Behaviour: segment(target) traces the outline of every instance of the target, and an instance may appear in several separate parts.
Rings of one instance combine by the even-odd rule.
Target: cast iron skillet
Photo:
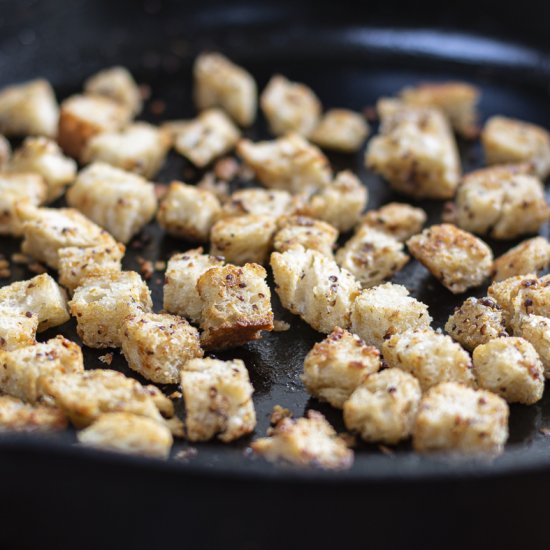
[[[503,456],[494,461],[417,457],[405,443],[388,454],[376,446],[360,445],[352,470],[337,473],[276,467],[254,458],[247,451],[250,437],[229,446],[216,443],[192,445],[199,452],[192,456],[186,443],[175,444],[174,453],[180,457],[164,462],[77,448],[72,432],[55,437],[3,436],[0,440],[0,469],[4,498],[0,499],[0,547],[32,547],[45,543],[59,548],[108,546],[159,547],[162,542],[212,547],[230,543],[240,548],[260,548],[308,542],[321,545],[354,541],[394,548],[435,545],[476,546],[490,542],[513,548],[517,541],[542,542],[546,537],[540,517],[544,491],[550,488],[550,438],[540,430],[550,426],[550,397],[547,393],[540,403],[532,407],[512,406],[509,443]],[[84,78],[98,69],[117,63],[129,67],[139,80],[151,86],[152,96],[142,117],[153,122],[192,116],[190,69],[194,55],[205,49],[218,49],[250,69],[261,89],[275,71],[311,85],[327,107],[347,107],[359,110],[415,81],[463,78],[483,88],[482,117],[502,113],[550,127],[549,77],[550,67],[538,3],[529,2],[521,8],[532,16],[530,34],[505,10],[499,22],[477,21],[475,34],[466,34],[458,27],[469,24],[467,4],[458,12],[438,15],[438,8],[407,10],[405,3],[392,3],[395,14],[383,5],[280,3],[196,4],[75,1],[71,2],[1,2],[0,85],[43,75],[52,81],[60,98],[79,90]],[[275,296],[275,316],[290,323],[291,331],[271,334],[240,349],[218,355],[222,358],[239,357],[247,364],[255,390],[254,400],[258,416],[256,436],[264,434],[274,404],[290,408],[298,417],[310,408],[321,410],[338,429],[343,429],[340,413],[308,397],[299,379],[304,355],[322,336],[281,308]],[[393,279],[428,304],[437,328],[464,298],[447,292],[415,261]],[[124,268],[139,270],[138,258],[163,259],[192,245],[165,236],[152,224],[129,245]],[[363,169],[363,151],[356,155],[329,155],[335,169],[352,168],[369,188],[369,209],[399,199],[379,178]],[[166,183],[173,179],[197,180],[201,174],[174,155],[156,180]],[[482,165],[483,157],[477,144],[459,143],[465,171]],[[157,311],[162,303],[162,272],[156,272],[150,282]],[[104,367],[97,357],[106,351],[84,349],[88,368]],[[422,202],[433,224],[440,220],[441,203]],[[2,239],[0,253],[9,255],[20,247],[16,240]],[[46,338],[60,332],[77,340],[72,323],[40,336]],[[246,134],[254,138],[269,137],[262,120]],[[516,243],[489,242],[497,256]],[[111,367],[131,374],[117,351]],[[13,280],[32,276],[22,267],[13,270]]]

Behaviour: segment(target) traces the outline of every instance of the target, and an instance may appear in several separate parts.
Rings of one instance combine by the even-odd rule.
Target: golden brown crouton
[[[56,431],[65,429],[67,425],[67,420],[63,412],[56,407],[44,405],[34,405],[25,403],[19,399],[11,396],[0,396],[0,432],[7,431]]]
[[[325,149],[331,149],[348,153],[352,153],[359,150],[367,137],[369,132],[369,127],[366,121],[361,114],[345,109],[331,109],[325,113],[309,137],[312,142]]]
[[[398,240],[404,242],[414,235],[420,233],[427,219],[427,214],[423,209],[415,207],[405,203],[391,202],[376,210],[372,210],[366,213],[361,220],[361,225],[366,225],[388,234]]]
[[[278,226],[278,231],[274,234],[273,245],[275,251],[283,252],[293,247],[302,245],[305,249],[311,249],[319,251],[330,259],[334,259],[333,251],[338,235],[337,229],[325,222],[307,217],[303,216],[286,216],[279,219]]]
[[[276,218],[286,214],[291,214],[294,208],[292,196],[289,192],[281,190],[268,190],[260,188],[250,188],[236,191],[231,195],[230,200],[223,205],[221,217],[233,217],[251,214],[256,215],[267,215]]]
[[[493,281],[501,281],[514,276],[535,273],[535,274],[547,268],[550,264],[550,244],[546,238],[542,237],[537,237],[527,240],[512,248],[507,252],[495,260],[493,264]]]
[[[16,311],[12,307],[4,305],[0,302],[0,350],[9,351],[26,346],[34,345],[38,326],[38,316],[29,312],[25,313]]]

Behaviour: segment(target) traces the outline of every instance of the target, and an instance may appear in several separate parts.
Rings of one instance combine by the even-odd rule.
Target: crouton
[[[351,330],[358,335],[369,345],[382,349],[384,341],[392,336],[410,330],[417,330],[428,329],[432,320],[426,305],[410,296],[408,290],[403,286],[390,283],[385,283],[369,289],[362,291],[353,304],[351,314]]]
[[[180,317],[166,314],[142,313],[138,315],[133,315],[124,320],[121,329],[121,348],[130,368],[140,374],[145,378],[156,383],[178,383],[180,378],[180,372],[188,360],[203,356],[198,331],[185,320]]]
[[[358,151],[368,136],[369,131],[369,127],[366,121],[362,115],[353,111],[345,109],[331,109],[325,113],[309,137],[312,142],[325,149],[340,151],[346,153],[352,153]]]
[[[241,126],[250,126],[256,118],[257,104],[257,87],[254,79],[248,72],[219,53],[203,53],[197,57],[193,68],[194,86],[194,98],[196,106],[200,110],[216,107],[223,109]]]
[[[346,330],[336,327],[323,341],[315,344],[304,360],[304,372],[302,379],[308,392],[321,400],[326,401],[336,408],[342,408],[344,403],[367,376],[379,370],[381,366],[380,353],[376,348],[367,345],[357,336],[352,334]]]
[[[120,332],[124,319],[133,313],[151,311],[152,303],[148,287],[137,273],[131,271],[109,272],[94,274],[82,280],[80,285],[76,288],[72,299],[69,303],[71,314],[76,317],[77,327],[77,332],[85,345],[95,348],[120,347],[121,343]]]
[[[491,392],[469,388],[457,383],[449,382],[437,386],[428,391],[421,401],[413,432],[413,445],[415,450],[422,453],[437,452],[451,452],[469,454],[486,454],[497,455],[502,452],[508,436],[508,425],[509,409],[505,400]]]
[[[522,338],[528,341],[536,351],[543,365],[545,378],[550,378],[550,319],[539,315],[530,314],[521,316],[514,325],[514,335]]]
[[[167,312],[185,317],[195,323],[199,323],[202,315],[203,302],[197,290],[197,283],[200,277],[212,267],[221,267],[224,263],[223,258],[203,254],[203,249],[199,248],[180,254],[175,254],[169,259],[165,275],[163,306]]]
[[[61,410],[55,407],[44,405],[33,405],[25,403],[19,399],[6,395],[0,397],[0,432],[7,431],[27,432],[28,431],[57,431],[65,429],[67,425],[67,419]]]
[[[252,399],[253,389],[245,364],[240,360],[224,361],[208,358],[203,359],[194,359],[188,362],[181,374],[181,386],[183,394],[186,414],[186,436],[191,441],[206,441],[216,436],[223,442],[227,443],[252,432],[256,424],[256,416]]]
[[[363,440],[369,442],[378,442],[388,444],[395,444],[411,435],[416,415],[422,394],[418,380],[410,374],[399,369],[389,368],[377,373],[369,375],[355,390],[343,406],[345,424],[347,429],[358,432]]]
[[[460,161],[456,144],[448,123],[443,114],[437,109],[410,106],[398,100],[383,99],[378,102],[377,108],[381,121],[380,133],[369,142],[365,158],[367,167],[383,176],[395,190],[416,198],[445,199],[452,198],[460,179]]]
[[[0,133],[9,136],[38,136],[42,135],[52,137],[56,136],[59,113],[59,109],[52,86],[45,80],[38,79],[19,84],[8,86],[0,90]]]
[[[279,252],[283,252],[293,247],[302,245],[305,249],[311,249],[319,251],[330,259],[334,259],[333,252],[338,235],[337,229],[325,222],[307,217],[303,216],[286,216],[278,220],[278,231],[274,234],[273,245],[275,250]]]
[[[407,243],[410,253],[420,262],[448,289],[455,294],[464,292],[470,288],[480,286],[490,273],[493,261],[493,253],[486,243],[467,232],[462,230],[451,224],[433,225],[421,233],[410,238]]]
[[[296,246],[283,253],[274,252],[271,257],[271,265],[274,277],[276,291],[284,308],[299,316],[316,330],[328,334],[336,327],[349,329],[352,305],[360,291],[360,286],[350,273],[342,269],[334,262],[316,250],[307,250],[300,246]]]
[[[501,116],[493,116],[487,120],[481,134],[481,139],[487,164],[530,163],[540,178],[545,179],[550,173],[550,135],[546,130],[539,126],[518,120]]]
[[[540,278],[520,280],[514,284],[510,290],[508,311],[510,312],[510,323],[513,327],[515,323],[521,315],[535,314],[550,318],[550,277],[549,275]]]
[[[488,291],[489,297],[496,301],[503,311],[503,315],[507,325],[510,326],[514,314],[513,307],[513,301],[520,289],[525,286],[538,285],[538,280],[536,274],[527,274],[508,278],[499,282],[494,282],[489,286]]]
[[[201,316],[202,344],[209,349],[224,349],[238,346],[261,337],[261,330],[271,331],[273,327],[273,313],[271,307],[271,292],[265,280],[267,274],[264,268],[256,264],[246,264],[242,267],[228,265],[221,267],[213,267],[201,275],[197,283],[197,289],[203,304]]]
[[[361,224],[383,232],[393,237],[399,241],[404,242],[414,235],[420,233],[427,219],[427,214],[423,209],[415,207],[405,203],[391,202],[376,210],[372,210],[366,213],[361,220]]]
[[[269,215],[275,218],[279,218],[280,216],[292,214],[293,208],[293,202],[292,195],[286,191],[280,190],[269,190],[258,188],[250,188],[236,191],[231,195],[230,200],[223,205],[221,217],[233,217],[251,214],[256,215]]]
[[[272,249],[273,237],[277,228],[277,221],[271,215],[250,215],[221,219],[212,226],[210,235],[211,243],[211,255],[222,256],[229,262],[239,265],[247,263],[255,263],[264,264],[267,260],[268,256]]]
[[[0,350],[9,351],[34,344],[38,327],[38,315],[34,314],[30,312],[26,313],[16,311],[12,308],[4,305],[0,302]]]
[[[104,163],[97,162],[82,170],[79,174],[74,185],[67,191],[67,201],[69,205],[76,208],[93,221],[107,230],[119,241],[126,243],[146,225],[154,216],[157,206],[157,202],[153,184],[135,174],[116,168]]]
[[[353,462],[354,455],[352,450],[348,448],[344,439],[339,436],[321,413],[310,410],[305,418],[294,419],[285,418],[276,425],[269,433],[269,437],[257,439],[250,445],[255,452],[271,462],[284,462],[300,466],[314,466],[326,469],[340,470],[350,468]]]
[[[545,237],[537,237],[527,240],[512,248],[507,252],[495,260],[493,264],[493,281],[501,281],[514,276],[540,272],[545,269],[550,265],[550,244]]]

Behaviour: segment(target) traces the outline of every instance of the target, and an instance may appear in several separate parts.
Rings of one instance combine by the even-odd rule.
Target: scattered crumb
[[[152,262],[141,257],[138,257],[137,260],[140,266],[140,271],[142,275],[145,280],[150,280],[154,272],[154,268]]]
[[[111,365],[113,358],[113,353],[111,352],[104,355],[99,356],[98,359],[102,362],[107,365]]]
[[[31,262],[33,263],[29,263],[27,267],[30,272],[37,274],[41,274],[46,273],[47,270],[45,266],[44,266],[38,262]]]
[[[179,399],[182,397],[182,393],[179,391],[173,391],[168,397],[173,400]]]
[[[150,109],[151,113],[155,115],[159,115],[163,114],[166,109],[166,104],[163,100],[157,99],[152,101],[150,105]]]
[[[279,405],[274,405],[270,419],[270,424],[275,425],[285,418],[292,418],[292,413],[290,410]]]
[[[276,332],[281,332],[288,331],[290,328],[290,324],[284,321],[280,320],[274,320],[273,322],[274,328],[272,329]]]
[[[157,271],[161,271],[166,269],[166,261],[156,261],[154,264],[154,269]]]
[[[198,451],[195,447],[191,447],[179,451],[174,455],[174,459],[182,461],[187,461],[192,458],[193,458],[198,455]]]
[[[157,199],[160,200],[167,194],[168,190],[168,186],[164,184],[156,183],[154,184],[154,188],[155,194]]]
[[[9,269],[5,268],[4,269],[0,269],[0,278],[2,279],[6,279],[11,277],[11,272]]]
[[[446,201],[443,206],[441,218],[444,223],[456,223],[457,211],[455,203],[451,201]]]
[[[216,177],[222,180],[229,181],[235,178],[239,172],[240,165],[234,158],[230,157],[220,158],[215,164],[214,167],[214,173]]]

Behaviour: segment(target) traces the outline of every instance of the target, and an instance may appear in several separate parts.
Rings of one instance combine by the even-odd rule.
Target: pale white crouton
[[[254,79],[246,70],[232,62],[224,56],[218,53],[203,53],[197,57],[193,68],[194,84],[194,100],[199,110],[218,107],[226,111],[240,126],[250,126],[256,118],[257,104],[257,87]]]
[[[291,214],[294,208],[292,195],[288,192],[283,190],[268,190],[260,188],[251,188],[236,191],[231,195],[230,200],[223,205],[221,216],[226,217],[240,216],[249,214],[260,215],[269,215],[276,218],[286,214]]]
[[[470,356],[459,344],[453,341],[450,337],[429,329],[427,330],[414,330],[395,334],[385,341],[382,347],[382,352],[385,362],[391,367],[395,367],[410,373],[418,379],[423,393],[442,382],[455,382],[470,386],[476,386]]]
[[[349,153],[355,152],[359,150],[367,137],[369,132],[369,127],[363,116],[359,113],[345,109],[331,109],[325,113],[309,137],[311,141],[323,148]]]
[[[126,243],[152,219],[157,209],[157,203],[154,185],[140,176],[103,163],[97,162],[84,169],[79,173],[75,183],[67,192],[67,201],[69,205],[76,208],[93,221],[107,230],[119,241]]]
[[[363,291],[357,298],[353,304],[351,315],[351,330],[362,338],[369,345],[382,349],[384,341],[392,336],[410,330],[417,330],[428,329],[432,320],[426,305],[410,296],[408,290],[403,286],[390,283],[386,283]]]
[[[544,388],[544,367],[534,347],[526,339],[515,337],[504,337],[491,340],[485,344],[480,345],[473,351],[473,361],[476,378],[480,387],[501,396],[509,403],[521,403],[529,405],[541,400]]]
[[[202,168],[209,164],[215,159],[231,151],[237,143],[240,137],[240,131],[222,111],[217,109],[209,109],[200,113],[197,118],[180,124],[174,140],[174,148],[196,166]]]
[[[329,224],[322,221],[303,216],[286,216],[278,220],[278,231],[274,234],[273,245],[275,251],[283,252],[293,247],[302,245],[305,249],[311,249],[319,251],[330,259],[334,259],[333,252],[338,235],[338,230]]]
[[[361,220],[361,225],[367,225],[373,228],[388,234],[400,241],[404,242],[414,235],[420,233],[427,219],[427,214],[423,209],[415,207],[405,203],[391,202],[376,210],[372,210],[366,213]]]
[[[489,391],[477,390],[452,382],[448,382],[435,387],[428,391],[421,401],[413,433],[413,445],[416,451],[424,453],[435,452],[455,452],[469,454],[500,454],[508,437],[508,425],[509,409],[505,400]]]
[[[35,344],[35,339],[38,327],[38,316],[30,312],[25,313],[16,311],[11,307],[0,304],[0,350],[10,351],[22,347]]]
[[[162,458],[168,457],[173,441],[172,435],[165,423],[147,417],[125,412],[109,412],[101,415],[89,426],[77,434],[79,442],[88,446],[119,452]]]
[[[462,230],[451,224],[433,225],[421,233],[410,238],[407,243],[410,253],[420,262],[448,289],[455,294],[464,292],[470,288],[480,286],[490,273],[493,261],[493,254],[488,245],[470,233]]]
[[[37,136],[42,135],[52,137],[56,136],[59,113],[59,109],[52,86],[45,80],[38,79],[19,84],[9,86],[0,90],[0,133],[9,136]]]
[[[319,149],[297,134],[293,133],[272,141],[253,142],[246,139],[240,140],[237,147],[238,154],[254,172],[261,183],[268,188],[280,189],[288,191],[294,194],[299,193],[309,194],[324,188],[330,184],[332,176],[332,172],[327,158]]]
[[[203,359],[194,359],[188,362],[181,374],[181,383],[186,413],[186,436],[191,441],[205,441],[217,436],[221,441],[228,443],[253,431],[256,424],[256,415],[252,399],[253,389],[245,364],[240,360],[224,361],[208,358]]]
[[[445,199],[452,198],[460,179],[460,161],[456,144],[447,120],[438,109],[410,106],[398,100],[383,99],[378,102],[377,108],[381,120],[380,135],[375,136],[369,143],[365,159],[367,167],[383,176],[396,191],[418,198]]]
[[[43,137],[30,137],[25,139],[21,147],[16,150],[8,166],[8,170],[15,173],[32,172],[42,176],[47,186],[47,193],[46,202],[51,202],[60,197],[68,186],[73,182],[76,176],[77,166],[75,161],[64,156],[59,146],[53,140]]]
[[[376,348],[366,345],[358,336],[340,328],[336,327],[323,341],[316,344],[306,356],[304,362],[304,372],[302,379],[308,392],[321,400],[329,402],[333,407],[342,408],[344,403],[367,376],[378,371],[381,366],[380,353]]]
[[[271,292],[265,280],[267,273],[262,266],[255,264],[246,264],[242,267],[228,265],[221,267],[213,267],[200,276],[196,286],[203,304],[200,324],[202,331],[201,342],[208,349],[221,349],[239,346],[251,340],[260,339],[262,330],[271,331],[273,327],[273,314],[271,306]]]
[[[121,330],[121,348],[130,368],[139,373],[145,378],[156,383],[179,383],[180,373],[186,363],[191,359],[204,356],[201,348],[198,330],[190,325],[186,320],[176,316],[165,314],[144,313],[137,315],[132,315],[124,321]]]
[[[203,253],[203,249],[199,248],[174,255],[169,259],[165,274],[163,306],[167,312],[185,317],[195,323],[199,323],[201,319],[203,303],[197,289],[197,283],[200,277],[208,270],[213,267],[221,267],[224,263],[224,259]]]
[[[368,288],[390,278],[405,266],[409,259],[408,255],[404,253],[404,245],[392,236],[367,225],[362,225],[352,238],[347,241],[343,247],[339,249],[336,255],[336,260],[341,267],[349,271],[361,284],[363,288]]]
[[[77,344],[70,341],[60,335],[46,342],[20,348],[6,352],[0,352],[0,391],[29,402],[33,403],[45,395],[44,382],[47,377],[64,377],[72,373],[79,373],[83,371],[83,358],[81,349]]]
[[[363,440],[369,442],[379,442],[389,444],[395,444],[411,435],[422,394],[419,382],[414,376],[399,369],[389,368],[369,376],[358,386],[343,406],[345,424],[347,429],[358,432]]]
[[[146,284],[137,273],[129,271],[110,271],[103,273],[98,273],[85,278],[75,290],[73,297],[69,304],[71,314],[76,317],[77,327],[77,332],[85,345],[96,348],[115,347],[120,347],[121,343],[120,332],[124,319],[134,313],[151,311],[152,303],[149,289]]]
[[[283,462],[301,466],[314,466],[326,469],[333,469],[338,470],[350,468],[353,462],[354,454],[352,450],[348,448],[344,439],[338,435],[322,414],[316,411],[310,410],[305,418],[294,419],[284,418],[272,429],[268,431],[268,437],[258,439],[251,444],[252,449],[270,462]]]
[[[353,303],[360,291],[360,285],[349,272],[340,268],[335,262],[316,250],[307,250],[300,246],[296,246],[283,253],[274,252],[271,257],[271,265],[274,277],[276,291],[284,307],[299,316],[316,330],[328,334],[336,327],[346,329],[350,327],[350,317]]]
[[[502,308],[506,323],[509,325],[514,315],[513,306],[513,301],[520,289],[524,287],[528,287],[532,285],[538,285],[538,280],[536,274],[527,274],[508,278],[502,281],[494,282],[488,287],[488,295]]]
[[[550,244],[546,238],[542,237],[537,237],[527,240],[514,247],[494,261],[493,268],[493,281],[500,281],[514,276],[535,273],[537,273],[547,268],[550,264]]]
[[[273,237],[277,228],[277,220],[269,215],[249,215],[221,219],[212,226],[210,235],[211,243],[210,253],[215,256],[222,256],[229,262],[239,265],[247,263],[254,263],[265,264],[272,249]]]
[[[34,405],[25,403],[17,398],[5,395],[0,397],[0,432],[7,431],[56,431],[65,429],[67,425],[67,420],[64,414],[59,408],[45,405]]]
[[[550,173],[550,134],[540,126],[514,119],[501,116],[493,116],[486,122],[481,135],[481,139],[485,155],[486,163],[491,164],[526,163],[531,164],[540,178],[544,180]]]
[[[550,378],[550,318],[537,315],[530,314],[520,316],[519,320],[514,323],[514,334],[528,341],[534,348],[538,354],[544,368],[544,374],[545,378]]]
[[[282,135],[292,132],[308,137],[318,124],[322,107],[320,101],[312,90],[304,84],[290,81],[282,75],[275,75],[271,79],[262,93],[260,99],[260,106],[269,124],[272,133],[276,135]]]

